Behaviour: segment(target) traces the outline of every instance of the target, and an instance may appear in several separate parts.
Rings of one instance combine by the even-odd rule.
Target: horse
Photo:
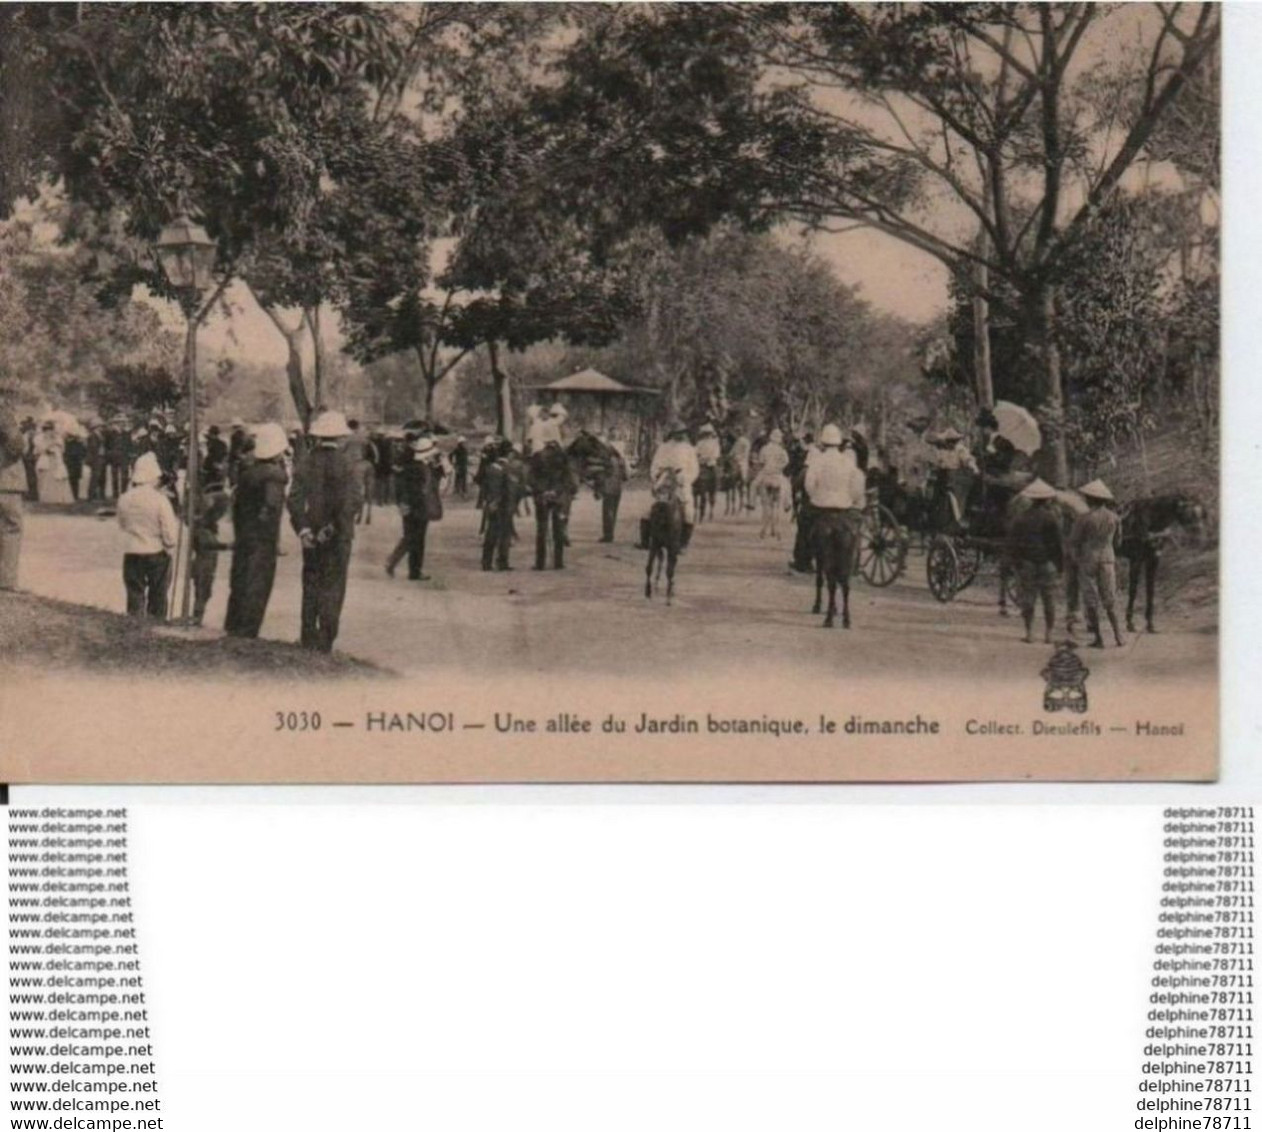
[[[1141,575],[1145,585],[1145,622],[1147,632],[1155,633],[1154,616],[1155,584],[1163,545],[1174,527],[1190,531],[1199,542],[1204,539],[1206,515],[1203,506],[1187,493],[1176,493],[1138,499],[1122,509],[1119,554],[1128,561],[1128,598],[1126,621],[1128,631],[1135,632],[1134,612]]]
[[[814,545],[816,569],[816,595],[812,613],[821,613],[823,585],[827,582],[829,600],[823,628],[833,628],[836,611],[836,593],[839,585],[842,592],[842,627],[848,630],[851,626],[849,609],[850,580],[855,568],[859,538],[859,522],[849,513],[830,510],[814,509],[812,539]]]
[[[699,473],[693,485],[694,506],[696,513],[696,522],[699,524],[704,521],[708,512],[711,521],[715,518],[718,486],[718,470],[716,465],[704,464],[699,467]]]
[[[654,488],[654,498],[647,522],[647,541],[648,555],[645,573],[645,598],[652,599],[654,587],[654,569],[656,565],[656,580],[659,585],[664,566],[667,580],[666,605],[671,605],[674,592],[674,578],[683,538],[684,513],[679,472],[670,468]]]

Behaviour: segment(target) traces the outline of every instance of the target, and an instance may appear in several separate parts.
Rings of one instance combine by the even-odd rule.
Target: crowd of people
[[[1102,625],[1106,619],[1118,647],[1124,644],[1117,608],[1116,560],[1122,533],[1116,498],[1108,486],[1098,478],[1072,492],[1059,492],[1033,473],[1031,459],[1004,436],[993,413],[985,409],[977,416],[975,445],[954,426],[923,437],[931,456],[915,487],[882,448],[874,450],[862,425],[845,432],[836,424],[825,424],[816,439],[810,432],[792,436],[787,444],[779,427],[753,439],[729,434],[721,439],[711,423],[701,425],[694,445],[684,421],[673,422],[653,459],[649,477],[659,497],[680,485],[685,549],[695,522],[694,489],[707,465],[726,468],[762,504],[761,538],[780,538],[779,517],[791,512],[798,529],[789,568],[802,573],[815,572],[818,543],[838,524],[849,526],[855,545],[868,507],[874,502],[919,495],[928,528],[966,534],[972,521],[999,545],[1004,566],[1015,573],[1025,641],[1032,642],[1035,611],[1042,604],[1045,641],[1051,642],[1056,623],[1058,591],[1065,589],[1065,630],[1074,632],[1081,606],[1092,647],[1104,648]],[[1083,508],[1066,510],[1068,499],[1080,500]]]
[[[618,436],[569,427],[563,405],[546,410],[532,405],[521,443],[499,435],[485,439],[475,464],[463,437],[443,439],[423,420],[392,433],[367,430],[335,410],[320,410],[305,433],[275,424],[211,426],[201,436],[198,506],[190,527],[194,623],[203,623],[223,551],[232,552],[225,632],[238,637],[257,637],[272,593],[285,514],[303,547],[301,645],[328,652],[337,638],[356,527],[371,522],[373,504],[398,507],[402,534],[383,566],[390,578],[406,559],[407,579],[426,582],[425,560],[431,525],[443,519],[444,497],[476,491],[483,571],[510,571],[518,521],[534,515],[534,569],[565,569],[571,505],[585,483],[601,502],[601,542],[613,542],[629,464]],[[63,412],[43,421],[0,419],[5,465],[0,477],[0,588],[15,588],[22,498],[53,504],[85,499],[114,505],[124,538],[123,580],[129,614],[157,619],[167,617],[174,556],[184,535],[180,518],[188,460],[188,434],[159,413],[135,427],[125,416],[76,422]],[[704,421],[694,431],[677,419],[669,423],[647,469],[652,498],[673,497],[681,508],[684,551],[697,524],[697,488],[711,477],[750,510],[761,509],[760,538],[779,539],[782,516],[791,514],[798,528],[790,567],[813,571],[815,540],[832,526],[846,523],[856,535],[872,498],[906,488],[906,478],[881,448],[873,449],[864,428],[827,424],[818,434],[785,435],[779,427],[746,437]],[[971,480],[1005,485],[1026,504],[1006,532],[1028,641],[1038,603],[1043,607],[1046,640],[1052,638],[1058,583],[1068,575],[1071,616],[1080,591],[1094,645],[1102,645],[1101,622],[1106,618],[1119,645],[1114,552],[1120,529],[1112,493],[1098,480],[1079,489],[1087,508],[1066,527],[1055,490],[1034,475],[984,412],[974,448],[953,427],[926,438],[936,455],[930,481],[949,520],[962,521]],[[223,541],[219,526],[231,517],[232,542]]]

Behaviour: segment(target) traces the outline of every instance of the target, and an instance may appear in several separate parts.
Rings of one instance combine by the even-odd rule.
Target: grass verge
[[[96,675],[146,675],[308,679],[363,678],[390,675],[385,669],[347,655],[315,653],[285,642],[228,638],[201,640],[154,634],[144,622],[118,614],[25,593],[0,591],[0,668],[10,667],[33,671],[44,669],[85,669]]]

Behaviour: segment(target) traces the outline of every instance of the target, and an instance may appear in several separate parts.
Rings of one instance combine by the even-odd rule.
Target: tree
[[[0,385],[17,399],[29,403],[44,401],[71,405],[91,402],[113,366],[138,366],[153,371],[178,369],[179,343],[175,336],[164,328],[156,310],[138,301],[102,302],[86,278],[91,258],[83,249],[56,248],[38,236],[33,222],[12,220],[0,225]]]
[[[591,35],[572,52],[565,94],[583,131],[599,120],[609,127],[601,146],[615,166],[601,171],[616,183],[632,182],[633,205],[658,191],[695,199],[716,183],[725,187],[708,195],[719,209],[763,220],[769,215],[795,219],[821,231],[870,226],[935,257],[980,290],[973,267],[987,268],[986,298],[1021,325],[1039,378],[1040,412],[1051,439],[1048,474],[1063,484],[1069,472],[1063,433],[1065,386],[1056,327],[1064,263],[1100,209],[1113,197],[1183,93],[1217,49],[1220,13],[1216,5],[1163,4],[1114,8],[1096,4],[881,4],[661,6],[627,12],[618,28]],[[1112,40],[1127,19],[1148,38],[1130,120],[1122,131],[1094,114],[1083,86],[1083,57]],[[697,117],[685,117],[676,102],[682,84],[702,84],[712,95]],[[686,176],[675,165],[685,153],[692,161]]]
[[[419,239],[373,240],[372,270],[350,285],[347,309],[351,351],[366,361],[400,350],[414,355],[427,415],[432,415],[435,388],[471,352],[485,346],[497,392],[499,429],[507,433],[511,427],[507,377],[501,363],[502,351],[515,351],[557,335],[573,342],[607,340],[616,331],[615,310],[620,300],[617,277],[593,258],[582,226],[557,202],[546,129],[535,119],[533,100],[543,57],[552,50],[569,13],[565,6],[489,5],[474,30],[480,49],[447,58],[440,73],[452,76],[452,59],[465,61],[446,90],[459,109],[445,108],[438,126],[432,125],[417,168],[425,171],[430,227]],[[441,255],[434,250],[435,236],[445,239]]]
[[[117,412],[138,413],[147,416],[157,411],[167,412],[178,402],[182,394],[181,386],[171,370],[165,367],[155,367],[144,363],[132,364],[109,365],[96,392],[95,401],[98,409],[103,415],[110,416]]]
[[[851,383],[870,360],[863,353],[874,318],[855,290],[840,283],[827,265],[802,247],[785,247],[775,239],[724,226],[705,239],[693,238],[674,249],[639,242],[630,258],[639,263],[640,317],[627,329],[635,351],[651,374],[646,379],[664,389],[667,411],[698,419],[726,420],[737,407],[756,406],[791,428],[818,427],[828,418],[849,414]]]
[[[818,429],[826,420],[853,423],[865,418],[878,426],[911,385],[923,385],[912,350],[912,330],[898,320],[875,315],[853,289],[840,283],[827,265],[801,246],[787,247],[774,238],[723,227],[705,238],[693,238],[673,249],[647,233],[626,250],[628,264],[615,268],[633,281],[639,299],[623,309],[615,341],[566,344],[563,335],[524,349],[514,374],[540,384],[570,370],[592,366],[628,384],[661,388],[663,410],[697,422],[708,418],[735,428],[746,429],[751,414],[794,428]],[[488,361],[480,356],[460,369],[461,396],[467,412],[485,414],[491,402],[466,386],[491,375]]]
[[[395,84],[410,42],[397,11],[387,7],[329,3],[305,5],[151,5],[126,3],[91,6],[14,5],[4,21],[23,43],[23,67],[14,66],[8,53],[0,61],[0,124],[21,161],[4,184],[0,208],[54,180],[73,204],[65,234],[100,253],[99,271],[116,295],[127,295],[142,282],[158,296],[175,297],[149,251],[161,227],[180,210],[194,210],[218,243],[217,277],[207,302],[193,313],[199,322],[235,276],[251,277],[270,315],[291,302],[303,311],[299,330],[312,327],[329,289],[328,261],[339,252],[325,198],[339,192],[338,173],[357,164],[364,123],[395,102]],[[40,103],[53,108],[38,119],[44,131],[37,135],[19,85],[24,76],[35,81]],[[291,390],[304,419],[311,407],[300,373],[293,373],[294,335],[286,333],[291,349]]]

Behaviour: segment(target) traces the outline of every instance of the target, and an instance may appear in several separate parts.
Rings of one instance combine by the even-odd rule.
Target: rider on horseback
[[[683,522],[682,548],[687,548],[695,521],[695,512],[692,490],[700,470],[697,452],[689,440],[687,426],[680,420],[674,420],[668,427],[665,441],[658,446],[650,464],[650,484],[655,491],[664,477],[668,479],[671,472],[677,473],[679,487],[682,493]],[[648,545],[647,517],[641,520],[641,546],[646,549]]]
[[[849,580],[866,502],[866,476],[859,468],[853,448],[842,449],[843,437],[837,425],[828,424],[820,431],[820,449],[813,450],[805,468],[803,488],[810,502],[799,521],[804,524],[809,513],[810,533],[819,572],[828,581],[829,605],[825,626],[832,627],[835,610],[835,593],[839,584],[843,593],[843,626],[849,629]]]
[[[715,428],[711,423],[706,423],[699,429],[696,453],[700,468],[712,467],[717,469],[721,454],[721,445]]]
[[[820,431],[820,449],[813,452],[806,465],[804,486],[816,513],[834,514],[843,513],[857,527],[866,504],[866,477],[858,467],[854,450],[849,447],[842,449],[842,432],[836,425],[828,424]]]

